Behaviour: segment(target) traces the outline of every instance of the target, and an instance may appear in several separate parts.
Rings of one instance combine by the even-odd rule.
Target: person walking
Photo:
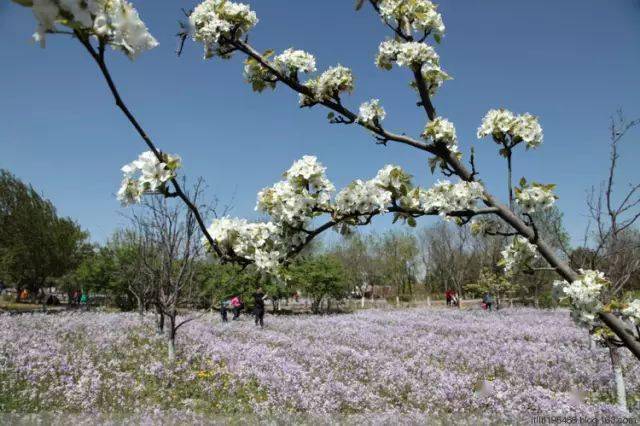
[[[220,303],[220,312],[223,324],[228,322],[227,310],[227,307],[229,302],[226,300],[222,300]]]
[[[242,306],[242,303],[239,296],[234,296],[231,300],[231,304],[233,313],[233,317],[232,320],[236,320],[239,319],[241,306]]]
[[[261,287],[259,287],[253,295],[254,301],[254,308],[255,324],[257,327],[258,323],[262,328],[264,325],[264,321],[263,321],[265,310],[264,300],[266,297]]]
[[[449,289],[445,291],[446,306],[451,306],[452,302],[453,295],[453,291],[450,289]]]
[[[483,302],[485,305],[487,310],[491,311],[493,307],[494,301],[494,296],[487,292],[483,297]]]

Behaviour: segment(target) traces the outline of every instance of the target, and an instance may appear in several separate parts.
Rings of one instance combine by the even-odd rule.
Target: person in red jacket
[[[450,289],[447,289],[445,293],[446,304],[447,306],[451,306],[454,292]]]
[[[232,320],[236,320],[239,319],[240,312],[242,304],[241,300],[239,296],[234,296],[231,300],[232,310],[234,315],[233,316]]]

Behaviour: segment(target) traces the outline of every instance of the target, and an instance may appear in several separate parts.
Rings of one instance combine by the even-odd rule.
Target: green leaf
[[[327,116],[327,118],[328,120],[332,120],[335,116],[334,112],[329,112]]]
[[[409,216],[407,219],[407,224],[411,227],[416,227],[417,223],[414,217]]]
[[[526,188],[527,182],[527,181],[525,177],[522,177],[519,182],[519,185],[524,188],[525,186]]]

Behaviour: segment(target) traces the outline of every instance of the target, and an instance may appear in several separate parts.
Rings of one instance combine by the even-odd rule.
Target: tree
[[[341,263],[345,270],[350,272],[347,276],[347,281],[351,294],[356,294],[360,296],[361,300],[361,307],[364,308],[365,304],[365,295],[368,289],[373,287],[379,281],[379,269],[377,266],[377,259],[371,252],[370,248],[373,247],[374,237],[372,236],[364,237],[357,233],[346,236],[342,243],[334,247],[331,252]]]
[[[376,258],[379,277],[386,283],[391,284],[396,293],[396,305],[403,299],[410,300],[413,296],[413,285],[416,280],[415,275],[418,250],[416,239],[412,234],[394,231],[390,231],[382,235],[375,243],[373,248]]]
[[[25,184],[6,170],[0,170],[0,274],[4,280],[15,285],[19,294],[21,289],[26,288],[34,295],[45,288],[52,279],[61,277],[80,263],[87,250],[87,234],[72,219],[59,217],[53,204],[39,195],[33,187]]]
[[[193,213],[181,203],[172,203],[168,199],[153,197],[144,201],[141,213],[134,215],[133,222],[140,235],[140,258],[144,264],[145,280],[149,280],[155,284],[153,288],[153,300],[158,316],[158,330],[164,330],[166,318],[168,322],[166,334],[169,359],[175,359],[175,340],[178,329],[193,318],[178,320],[179,310],[187,295],[190,288],[195,285],[196,261],[203,256],[202,245],[196,235],[197,221]],[[198,183],[193,190],[193,200],[197,201],[201,191]]]
[[[347,275],[340,262],[333,255],[323,254],[305,258],[301,258],[292,265],[289,270],[289,285],[302,290],[305,296],[310,297],[312,301],[311,308],[314,313],[321,313],[323,302],[326,302],[326,312],[329,312],[331,300],[339,301],[348,296],[348,286],[346,276]]]
[[[439,56],[427,40],[441,41],[445,26],[436,6],[428,0],[415,0],[416,8],[394,7],[385,0],[369,0],[371,5],[395,38],[381,42],[376,60],[378,67],[389,70],[395,65],[408,69],[418,96],[417,106],[424,110],[428,123],[418,140],[404,132],[391,132],[381,124],[387,114],[376,99],[363,103],[357,114],[344,104],[342,96],[355,90],[352,72],[344,66],[333,66],[317,77],[302,81],[299,74],[315,72],[315,58],[307,52],[290,49],[272,58],[273,50],[262,54],[248,42],[248,33],[258,21],[256,14],[247,6],[228,1],[206,0],[188,14],[193,38],[204,45],[205,58],[228,58],[238,52],[246,56],[245,76],[256,92],[282,84],[297,93],[303,107],[321,106],[330,110],[328,117],[333,124],[354,124],[371,132],[379,144],[398,143],[431,155],[429,162],[434,171],[437,167],[446,176],[460,178],[458,183],[442,182],[427,190],[413,186],[409,176],[396,166],[386,166],[373,181],[354,181],[331,204],[330,194],[333,187],[324,174],[324,169],[311,157],[306,157],[286,174],[286,179],[261,195],[258,208],[271,215],[273,222],[253,225],[241,220],[218,219],[208,231],[196,206],[183,191],[176,178],[179,160],[159,150],[123,101],[108,68],[105,53],[109,45],[132,58],[158,45],[131,5],[122,4],[134,23],[126,26],[95,25],[105,22],[117,22],[121,9],[108,2],[93,14],[56,4],[51,7],[27,0],[18,0],[21,5],[35,8],[38,25],[35,37],[43,45],[47,33],[56,33],[55,21],[67,25],[98,66],[118,106],[150,150],[125,168],[120,198],[128,202],[138,201],[144,194],[152,193],[181,199],[191,211],[212,251],[222,259],[245,264],[254,263],[262,269],[273,269],[301,251],[302,247],[327,229],[369,224],[375,215],[389,212],[413,225],[417,216],[434,215],[457,219],[463,224],[480,215],[493,215],[508,228],[507,232],[526,240],[565,281],[563,285],[588,287],[590,279],[600,276],[597,271],[574,271],[540,236],[530,213],[551,206],[555,200],[553,185],[521,182],[515,196],[517,204],[524,206],[525,213],[519,214],[513,209],[512,158],[516,146],[535,148],[542,143],[542,129],[536,117],[529,114],[516,114],[503,109],[490,110],[483,119],[477,134],[479,138],[489,137],[501,147],[499,153],[507,159],[508,179],[508,206],[500,202],[479,181],[473,154],[469,158],[469,166],[464,165],[453,123],[438,115],[432,98],[450,76],[442,69]],[[578,317],[596,316],[618,336],[636,357],[640,358],[640,341],[614,312],[601,311],[601,305],[584,303],[579,292],[571,292],[573,309]],[[318,228],[308,229],[312,218],[328,213],[332,217]],[[477,208],[476,202],[482,202],[487,208]],[[185,32],[181,34],[183,43],[189,34]],[[132,24],[138,31],[126,31]]]

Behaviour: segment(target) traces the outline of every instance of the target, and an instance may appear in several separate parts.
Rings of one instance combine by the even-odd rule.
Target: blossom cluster
[[[366,310],[351,314],[319,316],[299,315],[266,315],[264,329],[256,329],[251,320],[241,319],[230,324],[220,324],[218,316],[205,315],[183,325],[177,335],[177,362],[168,362],[163,336],[155,336],[153,315],[140,316],[132,313],[62,313],[55,315],[0,315],[0,396],[0,410],[6,423],[31,424],[34,420],[12,421],[10,410],[18,413],[49,412],[63,413],[59,419],[45,424],[205,424],[224,413],[263,415],[261,423],[327,423],[372,424],[423,423],[427,415],[448,424],[459,422],[462,417],[471,423],[525,423],[540,412],[594,418],[629,416],[612,406],[611,368],[607,351],[588,349],[584,331],[572,324],[563,310],[505,309],[492,313],[477,309],[443,310],[417,308],[408,310]],[[620,351],[630,400],[635,402],[640,384],[640,366],[628,351]],[[102,418],[109,413],[128,413],[142,418],[138,421],[125,418]],[[638,404],[629,406],[632,416],[638,416]],[[352,413],[356,418],[339,417],[339,413]],[[311,412],[320,418],[303,417]]]
[[[274,65],[279,71],[288,76],[295,75],[299,72],[302,72],[308,74],[316,71],[316,61],[313,55],[302,50],[296,50],[289,48],[279,55],[276,56],[273,61]]]
[[[387,69],[391,69],[394,62],[401,67],[413,68],[422,66],[424,63],[439,64],[439,57],[435,50],[430,46],[424,43],[416,42],[404,42],[393,39],[381,42],[379,46],[378,54],[376,58],[376,65],[381,68]]]
[[[420,70],[427,89],[431,95],[435,94],[444,81],[451,79],[449,75],[441,69],[439,56],[433,48],[424,43],[416,42],[404,42],[396,40],[386,40],[381,43],[375,61],[376,65],[380,68],[390,70],[395,62],[398,66],[410,68],[414,70]],[[415,88],[415,81],[411,85]]]
[[[572,318],[579,324],[591,328],[595,322],[596,316],[603,306],[600,297],[603,290],[609,283],[602,272],[593,270],[586,270],[580,269],[580,278],[569,284],[565,281],[556,281],[553,285],[561,288],[566,298],[570,301],[572,309],[571,312]]]
[[[175,176],[176,170],[181,167],[181,160],[179,156],[162,153],[163,161],[159,161],[155,154],[149,150],[139,155],[138,159],[122,167],[121,170],[124,176],[117,197],[123,205],[138,203],[145,192],[164,192],[164,187],[166,182]]]
[[[450,151],[454,153],[459,153],[456,130],[453,124],[445,118],[437,117],[427,124],[421,136],[426,140],[430,140],[435,143],[444,143]]]
[[[632,321],[637,325],[640,325],[640,299],[635,299],[626,306],[621,312],[624,316],[628,318]]]
[[[34,40],[44,47],[46,34],[57,30],[56,24],[64,25],[88,36],[94,36],[102,42],[122,51],[133,60],[142,52],[156,47],[158,43],[154,37],[149,33],[147,27],[140,18],[136,9],[127,0],[13,0],[23,5],[31,7],[37,22],[36,31],[33,36]]]
[[[387,22],[394,23],[398,25],[408,24],[413,31],[432,34],[438,42],[444,34],[445,28],[441,14],[437,12],[437,6],[428,0],[379,0],[377,3],[381,17]],[[406,30],[403,26],[401,29]]]
[[[372,99],[369,101],[365,102],[360,105],[359,110],[358,118],[361,123],[371,125],[378,125],[386,117],[386,113],[384,109],[380,104],[378,99]]]
[[[392,192],[382,188],[375,179],[364,181],[358,179],[351,183],[337,194],[335,204],[336,209],[341,216],[361,215],[382,213],[386,212],[392,199]]]
[[[503,267],[506,274],[513,274],[524,268],[530,268],[533,261],[538,258],[537,249],[535,245],[531,243],[524,237],[520,236],[516,236],[505,249],[501,251],[502,258],[498,264]]]
[[[451,212],[470,211],[483,195],[483,186],[477,182],[439,182],[429,189],[414,187],[410,176],[400,166],[388,165],[379,170],[374,178],[366,181],[356,180],[341,190],[332,198],[335,188],[326,175],[326,168],[313,156],[305,156],[295,162],[284,174],[283,180],[260,191],[257,198],[256,210],[269,215],[269,222],[253,224],[243,219],[221,218],[214,221],[208,231],[225,255],[230,257],[239,256],[254,262],[259,268],[276,271],[279,262],[283,260],[296,248],[305,242],[309,232],[308,226],[314,218],[323,214],[330,214],[335,224],[348,227],[368,222],[372,216],[392,211],[410,223],[415,223],[414,217],[429,214],[439,214],[448,220]]]
[[[282,53],[274,57],[270,64],[275,69],[286,78],[298,80],[298,73],[301,72],[308,74],[316,71],[316,62],[315,57],[311,54],[301,50],[296,50],[289,48]],[[278,77],[268,68],[262,65],[259,61],[252,57],[248,57],[245,61],[244,73],[246,81],[251,83],[254,91],[260,92],[267,88],[275,88]],[[269,50],[262,54],[263,60],[268,61],[270,57],[274,54],[274,50]]]
[[[282,256],[286,254],[282,250],[283,244],[279,228],[273,222],[257,223],[249,223],[244,219],[224,217],[214,220],[208,229],[210,235],[224,253],[228,255],[233,255],[252,260],[259,269],[274,270],[278,265]]]
[[[256,210],[269,214],[276,223],[289,225],[293,227],[299,227],[308,223],[311,218],[318,214],[319,209],[329,209],[331,194],[335,189],[334,185],[329,181],[325,174],[326,168],[313,156],[303,156],[300,160],[296,161],[284,175],[285,179],[268,188],[265,188],[259,192]]]
[[[317,103],[338,98],[341,92],[346,92],[351,93],[354,88],[354,79],[350,69],[341,65],[337,65],[326,70],[322,74],[315,78],[308,79],[304,84],[310,91],[311,95],[300,94],[300,106],[311,106]]]
[[[517,204],[527,213],[533,213],[537,211],[545,210],[553,206],[558,197],[553,194],[554,184],[546,184],[534,183],[528,184],[523,179],[521,182],[521,187],[515,189],[515,199]]]
[[[239,39],[258,23],[258,19],[255,13],[247,5],[226,0],[205,0],[194,9],[189,18],[193,40],[204,44],[204,58],[210,58],[217,55],[227,59],[231,54],[223,48],[224,43]]]
[[[539,147],[543,140],[543,131],[536,117],[528,113],[520,115],[516,115],[512,112],[504,109],[491,109],[485,116],[482,121],[481,125],[478,129],[477,134],[478,139],[491,135],[496,143],[505,143],[509,137],[512,146],[523,141],[526,145],[527,149]]]

